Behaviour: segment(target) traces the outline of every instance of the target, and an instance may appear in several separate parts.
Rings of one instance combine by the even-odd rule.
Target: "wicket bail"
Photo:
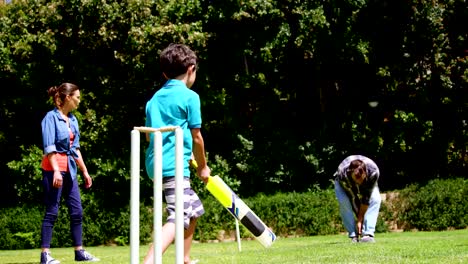
[[[175,201],[176,210],[175,225],[176,229],[175,240],[176,256],[175,258],[176,264],[183,264],[184,260],[184,241],[183,188],[181,188],[183,181],[184,162],[183,157],[183,132],[181,128],[177,126],[169,126],[160,128],[142,127],[135,127],[131,132],[131,167],[130,171],[131,175],[130,224],[130,230],[131,264],[135,264],[139,263],[140,207],[140,132],[147,133],[154,133],[154,176],[153,189],[154,203],[153,207],[154,211],[154,217],[153,221],[154,225],[153,230],[154,259],[156,264],[162,264],[162,218],[163,210],[162,203],[163,199],[162,192],[162,132],[175,132],[175,154],[176,158],[175,167],[175,182],[176,186],[175,191],[176,203]]]

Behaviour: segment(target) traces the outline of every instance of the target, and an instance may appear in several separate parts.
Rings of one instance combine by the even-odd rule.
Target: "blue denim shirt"
[[[44,153],[46,155],[53,152],[62,153],[66,153],[68,158],[68,165],[70,174],[73,180],[75,179],[77,174],[77,165],[75,160],[78,156],[76,149],[80,148],[79,142],[80,136],[78,124],[76,117],[70,113],[68,114],[71,130],[75,137],[72,145],[70,148],[70,139],[68,127],[65,119],[61,115],[57,108],[55,108],[48,112],[41,122]]]

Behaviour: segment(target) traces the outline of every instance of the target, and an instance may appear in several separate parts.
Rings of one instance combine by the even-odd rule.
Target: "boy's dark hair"
[[[188,67],[193,65],[197,66],[197,57],[194,51],[193,51],[187,46],[183,44],[171,44],[163,50],[160,55],[160,64],[162,72],[166,75],[167,78],[172,79],[178,76],[187,72]]]

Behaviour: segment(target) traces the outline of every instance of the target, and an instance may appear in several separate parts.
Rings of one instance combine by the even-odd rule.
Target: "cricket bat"
[[[266,248],[270,247],[276,239],[276,236],[272,230],[266,226],[262,220],[240,199],[222,179],[218,176],[209,176],[206,186],[207,189],[239,222],[249,230],[256,239],[258,241]],[[196,169],[197,165],[192,159],[192,164]]]

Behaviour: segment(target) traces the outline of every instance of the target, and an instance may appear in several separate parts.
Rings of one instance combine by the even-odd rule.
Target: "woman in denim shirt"
[[[80,136],[77,118],[70,112],[78,107],[80,100],[80,92],[77,85],[69,83],[64,83],[59,86],[55,86],[48,89],[48,93],[52,98],[55,105],[55,108],[47,113],[41,122],[43,142],[44,156],[41,165],[43,173],[43,182],[45,197],[45,203],[46,211],[42,222],[41,239],[41,264],[56,264],[61,262],[52,258],[49,251],[52,238],[53,227],[58,215],[61,197],[63,196],[70,216],[70,227],[75,253],[75,261],[97,261],[99,260],[84,250],[82,246],[82,221],[83,213],[77,176],[77,166],[82,171],[86,188],[90,188],[92,184],[92,180],[88,172],[79,149],[80,147],[79,142]]]

